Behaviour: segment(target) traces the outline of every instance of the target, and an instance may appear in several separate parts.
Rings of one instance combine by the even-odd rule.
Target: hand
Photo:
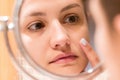
[[[97,66],[100,62],[99,58],[97,54],[88,42],[83,38],[82,40],[81,38],[80,45],[81,47],[87,57],[93,68]],[[106,76],[103,77],[102,75],[102,78],[100,74],[99,77],[99,79],[97,76],[97,79],[96,78],[97,75],[98,77],[98,73],[99,74],[103,71],[103,66],[101,66],[100,68],[99,66],[99,70],[98,68],[94,73],[94,75],[93,73],[89,80],[93,80],[92,79],[96,80],[104,80],[105,77],[106,79]]]
[[[82,40],[81,38],[80,45],[81,47],[85,53],[93,68],[94,67],[100,62],[100,61],[97,54],[86,40],[83,38]]]

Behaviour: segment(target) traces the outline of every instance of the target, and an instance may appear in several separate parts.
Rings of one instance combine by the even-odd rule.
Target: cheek
[[[42,58],[42,61],[45,57],[45,54],[42,53],[47,53],[45,52],[46,50],[45,43],[43,42],[40,41],[42,40],[36,39],[30,38],[30,37],[26,35],[22,35],[22,37],[23,43],[25,47],[29,54],[36,62],[41,61]]]
[[[89,42],[89,33],[87,28],[85,28],[78,30],[78,31],[71,34],[71,40],[72,46],[74,49],[78,49],[76,50],[82,52],[82,50],[80,46],[80,41],[83,37],[84,38]]]
[[[82,29],[81,30],[79,33],[80,38],[81,36],[80,40],[82,38],[84,38],[89,42],[90,41],[90,37],[88,27],[85,27]]]
[[[28,48],[30,45],[32,41],[32,40],[29,36],[22,34],[21,36],[23,44],[24,44],[25,48]]]
[[[88,42],[89,40],[89,32],[87,27],[83,27],[79,29],[76,31],[70,33],[73,33],[69,35],[71,35],[71,39],[74,39],[75,43],[76,41],[80,41],[81,38],[85,38]]]
[[[22,36],[22,40],[25,47],[25,48],[30,56],[32,56],[33,60],[35,58],[37,58],[36,53],[35,47],[32,47],[36,45],[33,44],[34,42],[35,41],[28,36],[23,34]]]

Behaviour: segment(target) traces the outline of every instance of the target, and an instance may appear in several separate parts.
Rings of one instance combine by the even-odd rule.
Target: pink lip
[[[57,63],[58,64],[71,62],[77,58],[79,56],[77,56],[73,54],[65,53],[67,54],[63,53],[65,54],[60,54],[56,56],[53,60],[49,62],[50,64],[53,63]]]

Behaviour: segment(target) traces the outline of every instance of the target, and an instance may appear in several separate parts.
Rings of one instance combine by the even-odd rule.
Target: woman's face
[[[88,30],[87,22],[86,21],[85,14],[83,9],[83,5],[81,0],[24,0],[23,6],[22,6],[20,14],[20,24],[21,34],[23,42],[31,57],[40,65],[47,70],[54,73],[62,75],[67,75],[78,74],[83,71],[84,71],[85,67],[87,66],[88,60],[85,55],[79,44],[80,39],[83,38],[84,38],[89,41]]]

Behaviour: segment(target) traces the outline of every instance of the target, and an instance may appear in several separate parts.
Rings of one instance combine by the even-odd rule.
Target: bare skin
[[[89,38],[88,27],[84,11],[82,1],[80,0],[35,0],[37,1],[31,0],[25,0],[22,7],[20,15],[20,26],[22,39],[25,46],[28,51],[34,60],[36,62],[45,69],[53,73],[63,75],[75,75],[81,73],[79,72],[83,72],[86,67],[88,63],[88,59],[89,59],[93,66],[97,64],[98,60],[96,61],[94,61],[94,57],[96,60],[96,56],[95,53],[89,44]],[[80,44],[80,40],[84,38],[86,41],[86,46]],[[93,58],[92,56],[93,54]]]

